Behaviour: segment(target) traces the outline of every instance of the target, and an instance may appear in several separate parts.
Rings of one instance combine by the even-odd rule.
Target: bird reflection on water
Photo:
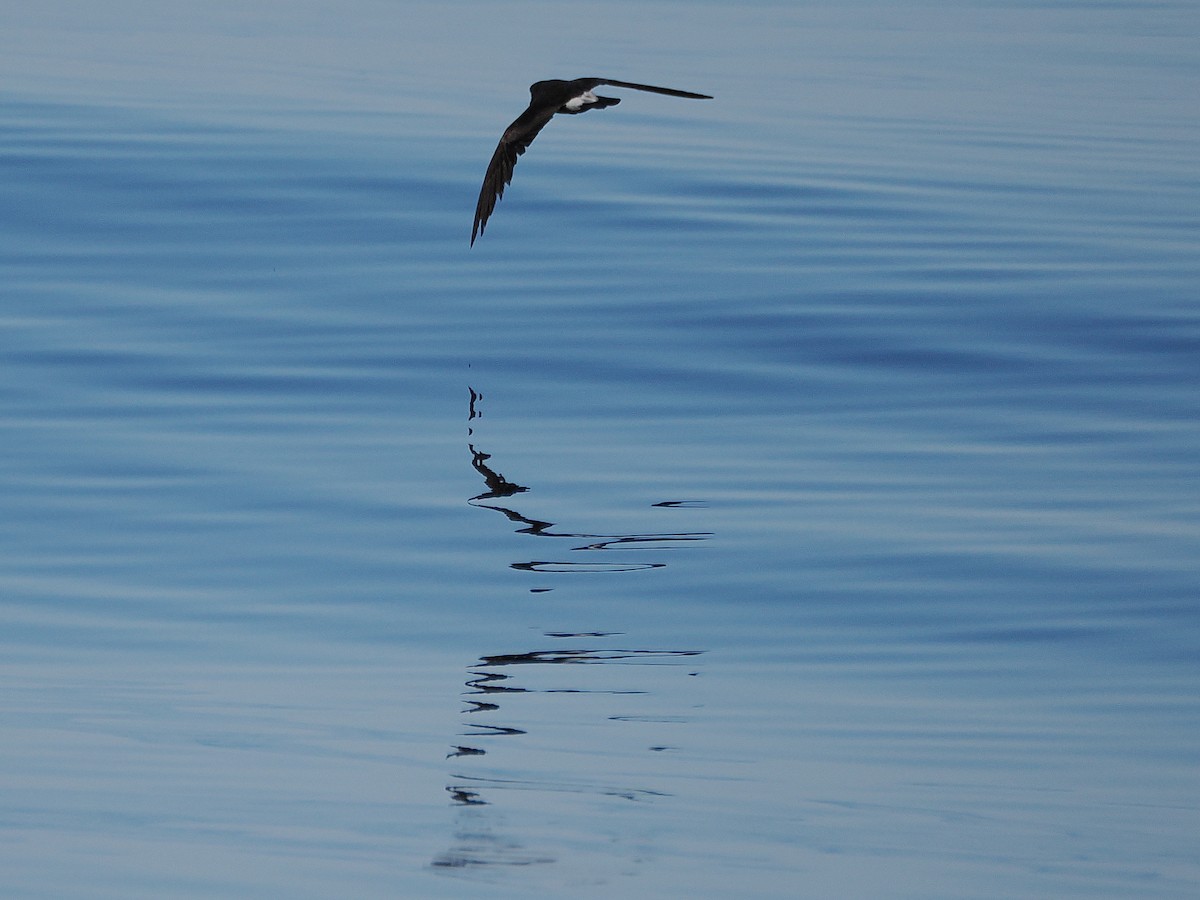
[[[711,536],[708,532],[632,534],[602,534],[582,532],[554,531],[555,523],[530,517],[512,508],[494,502],[527,492],[529,488],[511,481],[487,464],[492,455],[478,450],[473,443],[468,445],[472,458],[472,466],[483,478],[488,490],[469,499],[471,505],[499,512],[512,522],[523,525],[516,532],[544,537],[582,539],[590,542],[570,549],[577,550],[649,549],[647,545],[659,545],[660,550],[673,543],[702,541]],[[617,563],[588,560],[551,561],[545,560],[512,562],[513,569],[542,572],[622,572],[665,567],[665,563],[657,562]],[[651,505],[660,508],[694,508],[702,505],[700,501],[663,501]],[[482,396],[471,389],[470,417],[475,418],[479,415],[477,405]]]
[[[629,649],[627,633],[601,630],[542,632],[545,639],[570,642],[555,648],[482,654],[469,668],[464,693],[464,742],[453,744],[446,759],[473,763],[487,756],[493,741],[521,740],[530,731],[496,719],[503,713],[519,712],[518,696],[560,694],[639,695],[653,693],[657,681],[642,679],[632,687],[600,688],[566,684],[550,687],[533,687],[519,683],[511,667],[637,666],[678,667],[704,653],[694,649]],[[456,828],[455,845],[432,862],[438,869],[461,870],[484,866],[523,866],[555,861],[550,854],[528,852],[518,840],[495,834],[495,823],[478,819],[494,801],[489,795],[514,790],[563,794],[591,794],[642,802],[670,795],[650,788],[608,783],[598,778],[500,777],[497,773],[456,771],[445,789],[464,817]],[[483,479],[487,490],[468,499],[470,505],[498,512],[518,526],[516,533],[573,541],[570,552],[591,556],[632,549],[664,551],[678,545],[704,541],[709,532],[610,534],[557,530],[555,523],[534,518],[503,502],[528,492],[530,488],[510,480],[488,463],[492,456],[469,443],[472,467]],[[516,570],[552,574],[625,573],[666,567],[662,561],[612,562],[589,560],[534,560],[509,563]],[[684,716],[604,715],[604,723],[641,722],[675,724],[688,721]],[[470,388],[469,421],[479,418],[482,395]],[[684,509],[704,506],[701,501],[663,501],[652,506]],[[645,747],[646,752],[661,753],[672,745],[658,743]],[[532,592],[547,592],[549,588],[533,587]]]

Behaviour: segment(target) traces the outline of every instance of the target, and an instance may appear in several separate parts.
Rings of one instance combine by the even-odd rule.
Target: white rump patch
[[[598,98],[589,90],[578,96],[570,99],[565,105],[567,109],[573,111],[596,102]]]

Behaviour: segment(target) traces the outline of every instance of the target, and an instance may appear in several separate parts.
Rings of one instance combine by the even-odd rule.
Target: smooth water
[[[234,3],[52,2],[0,10],[0,698],[0,877],[5,897],[1035,897],[1193,897],[1199,893],[1200,460],[1200,17],[1194,3],[837,3]],[[713,93],[704,103],[612,89],[620,107],[553,120],[529,151],[481,240],[467,249],[476,194],[495,142],[537,79],[589,74]]]

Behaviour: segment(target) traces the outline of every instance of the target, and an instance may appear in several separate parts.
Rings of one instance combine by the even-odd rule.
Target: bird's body
[[[546,80],[530,85],[530,105],[504,132],[489,164],[479,196],[471,239],[472,245],[483,230],[506,186],[510,184],[517,159],[555,114],[578,114],[593,109],[601,109],[618,104],[620,99],[594,95],[593,88],[606,85],[693,99],[713,99],[707,95],[667,88],[600,78],[580,78],[572,80]]]

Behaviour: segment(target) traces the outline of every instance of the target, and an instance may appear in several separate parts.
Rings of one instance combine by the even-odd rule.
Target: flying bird
[[[471,240],[471,246],[484,230],[487,222],[506,187],[511,181],[517,158],[523,154],[541,130],[556,113],[579,114],[594,108],[601,109],[618,104],[620,99],[594,95],[593,88],[606,85],[693,99],[714,99],[708,95],[668,88],[601,78],[580,78],[572,80],[547,80],[538,82],[530,86],[530,105],[504,132],[488,166],[478,200]]]

